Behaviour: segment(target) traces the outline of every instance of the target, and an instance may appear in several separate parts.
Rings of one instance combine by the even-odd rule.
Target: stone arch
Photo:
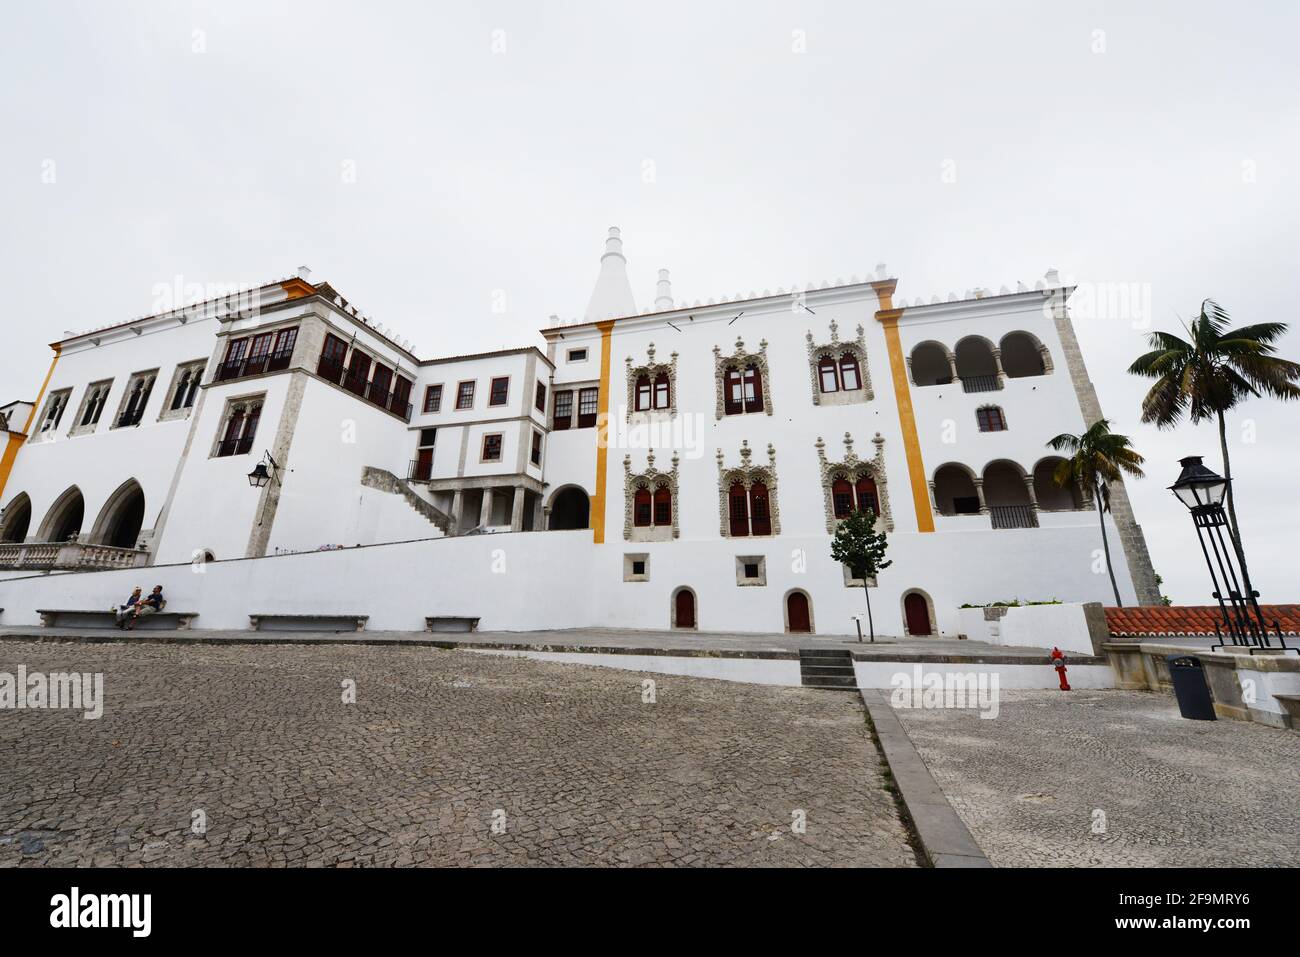
[[[565,485],[557,489],[552,495],[546,509],[548,516],[547,529],[552,530],[562,530],[585,529],[590,527],[590,499],[585,489],[577,485]]]
[[[909,588],[900,597],[900,608],[902,616],[904,635],[909,636],[937,635],[939,631],[933,598],[925,590],[918,588]],[[917,598],[924,602],[925,613],[928,619],[929,632],[923,632],[914,630],[909,620],[909,598],[916,614],[920,607]]]
[[[48,511],[38,531],[38,541],[62,543],[81,532],[85,512],[84,498],[80,489],[75,484],[61,494]]]
[[[5,508],[3,520],[0,524],[0,543],[22,543],[26,540],[30,527],[32,512],[31,500],[27,493],[23,492],[14,497]]]
[[[935,509],[942,515],[979,514],[982,510],[982,503],[979,489],[981,481],[969,466],[961,463],[950,462],[937,467],[930,485]]]
[[[1001,367],[1008,378],[1040,376],[1050,373],[1052,369],[1050,353],[1038,337],[1027,331],[1017,330],[1004,335],[999,343]]]
[[[811,634],[816,633],[812,597],[807,591],[801,588],[792,588],[785,593],[782,600],[784,628],[785,633],[798,634],[802,633]],[[801,609],[797,607],[801,599],[803,604],[803,610],[806,614],[807,628],[792,628],[792,600],[796,606],[794,610],[796,619]],[[796,625],[802,624],[796,620]]]
[[[961,380],[986,380],[991,379],[996,383],[999,373],[996,349],[990,340],[980,335],[968,335],[957,343],[953,354],[955,359],[957,375]]]
[[[1066,460],[1059,456],[1048,456],[1036,463],[1032,473],[1036,500],[1041,509],[1050,510],[1077,510],[1085,507],[1083,494],[1077,482],[1072,480],[1067,486],[1056,486],[1054,477],[1057,467]]]
[[[88,543],[106,545],[121,548],[137,548],[145,516],[145,496],[139,482],[132,478],[123,483],[107,500],[101,510],[88,539]]]
[[[1005,459],[991,461],[984,469],[982,486],[983,504],[991,516],[992,528],[1030,528],[1038,525],[1033,477],[1016,462]]]
[[[698,598],[694,589],[689,586],[679,586],[673,590],[670,600],[670,628],[684,630],[699,630],[699,617]],[[686,612],[689,607],[690,619],[686,619]]]
[[[953,379],[955,361],[952,353],[946,346],[936,341],[928,340],[917,344],[913,349],[907,362],[911,372],[913,384],[923,386],[950,384]]]

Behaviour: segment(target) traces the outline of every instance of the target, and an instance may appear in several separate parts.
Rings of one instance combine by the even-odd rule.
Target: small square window
[[[736,556],[735,562],[736,580],[738,586],[766,586],[766,561],[765,556],[751,555]]]
[[[437,430],[433,428],[421,429],[420,434],[419,447],[431,447],[435,445]]]
[[[649,582],[649,555],[645,553],[629,553],[624,555],[624,582]]]
[[[483,446],[482,461],[487,462],[493,462],[500,461],[502,456],[502,433],[484,435]]]
[[[586,362],[588,355],[588,350],[585,348],[576,348],[568,350],[567,357],[567,362]]]

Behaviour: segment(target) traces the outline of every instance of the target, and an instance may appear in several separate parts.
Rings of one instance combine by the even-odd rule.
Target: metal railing
[[[240,360],[224,361],[218,366],[215,381],[227,381],[240,378],[288,369],[292,356],[292,350],[247,357]]]
[[[1002,388],[1000,378],[995,375],[982,375],[978,376],[961,377],[963,392],[968,393],[975,393],[997,391]]]
[[[217,447],[216,457],[227,457],[246,454],[252,450],[254,440],[254,436],[244,436],[239,438],[222,440]]]
[[[407,477],[409,481],[431,481],[433,461],[424,461],[418,460],[411,460],[409,464]]]
[[[992,529],[1031,528],[1039,527],[1036,510],[1028,505],[1011,505],[1009,506],[989,506]]]

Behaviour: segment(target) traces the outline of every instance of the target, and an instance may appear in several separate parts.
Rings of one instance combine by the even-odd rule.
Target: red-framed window
[[[652,524],[653,510],[653,499],[652,494],[648,489],[638,488],[634,496],[634,525],[638,527],[647,527]]]
[[[573,404],[574,396],[571,390],[553,392],[553,419],[552,426],[553,430],[568,430],[572,424]]]
[[[345,367],[344,362],[349,345],[343,340],[331,334],[327,334],[318,365],[317,371],[320,376],[336,383],[340,381]]]
[[[666,372],[656,374],[653,385],[654,392],[653,403],[655,409],[669,409],[671,404],[669,376]]]
[[[458,384],[456,403],[456,410],[462,410],[471,409],[473,406],[476,383],[475,381],[465,381]]]
[[[876,484],[872,478],[862,477],[857,481],[855,489],[858,509],[862,511],[870,511],[874,516],[879,516],[880,512],[878,502],[878,496]]]
[[[535,408],[544,414],[546,410],[546,384],[538,382],[536,386],[535,403]]]
[[[834,515],[836,519],[847,518],[852,511],[854,499],[853,488],[849,482],[842,477],[835,479],[832,485],[832,498]]]
[[[497,406],[506,405],[508,401],[509,377],[499,377],[491,379],[489,402],[489,406]]]
[[[381,364],[375,364],[368,395],[371,401],[380,405],[387,405],[392,384],[393,376],[393,370]]]
[[[752,535],[771,535],[771,525],[768,492],[764,483],[758,482],[752,485],[749,492],[750,504],[751,531]]]
[[[637,377],[635,389],[635,411],[644,411],[653,408],[653,395],[652,384],[649,376],[644,375]]]
[[[732,537],[744,537],[749,535],[748,497],[745,487],[741,482],[731,484],[728,495],[729,501],[730,533]]]
[[[502,434],[490,434],[484,436],[483,447],[482,460],[486,462],[500,461],[502,454]]]
[[[409,380],[399,375],[394,378],[392,395],[389,407],[390,411],[401,416],[407,416],[410,397],[413,383]]]
[[[298,335],[298,327],[292,327],[287,329],[280,330],[276,335],[275,342],[271,357],[271,368],[277,370],[287,368],[292,358]]]
[[[822,393],[833,393],[839,391],[839,378],[837,365],[833,357],[828,355],[822,357],[818,363],[818,370],[819,388]]]
[[[661,486],[654,492],[654,526],[666,526],[672,524],[672,495],[669,488]]]
[[[756,364],[750,363],[742,370],[732,366],[724,371],[724,413],[728,415],[760,411],[764,408],[762,376]]]
[[[361,397],[365,394],[370,372],[371,360],[369,356],[354,349],[350,358],[344,384],[346,389]]]
[[[542,458],[542,433],[534,431],[532,436],[531,453],[530,458],[533,465],[540,466]]]
[[[225,360],[225,364],[233,364],[241,362],[247,354],[249,343],[249,338],[234,339],[228,343]]]
[[[429,414],[440,412],[443,386],[440,384],[426,387],[423,408],[424,413]]]
[[[594,427],[597,423],[599,399],[599,389],[595,387],[579,389],[578,402],[578,428]]]
[[[977,423],[980,432],[993,432],[1007,430],[1005,415],[1000,407],[989,406],[977,409]]]
[[[845,392],[855,391],[861,388],[861,380],[859,364],[853,354],[845,353],[840,360],[840,377],[841,387]]]

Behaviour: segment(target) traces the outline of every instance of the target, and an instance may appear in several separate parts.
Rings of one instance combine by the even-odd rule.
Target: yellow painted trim
[[[4,502],[4,493],[19,450],[30,434],[36,417],[42,406],[44,398],[61,354],[61,344],[52,345],[54,355],[44,380],[30,412],[21,434],[10,434],[7,445],[0,460],[0,503]]]
[[[906,365],[897,324],[904,310],[892,308],[892,285],[887,292],[880,289],[882,310],[875,314],[883,327],[891,369],[891,374],[906,457],[918,531],[924,533],[935,532],[927,480],[921,452]]]
[[[608,414],[610,402],[609,385],[611,366],[613,320],[596,324],[601,336],[601,354],[597,428],[596,473],[594,493],[591,506],[591,521],[594,543],[603,545],[605,537],[608,427]]]

